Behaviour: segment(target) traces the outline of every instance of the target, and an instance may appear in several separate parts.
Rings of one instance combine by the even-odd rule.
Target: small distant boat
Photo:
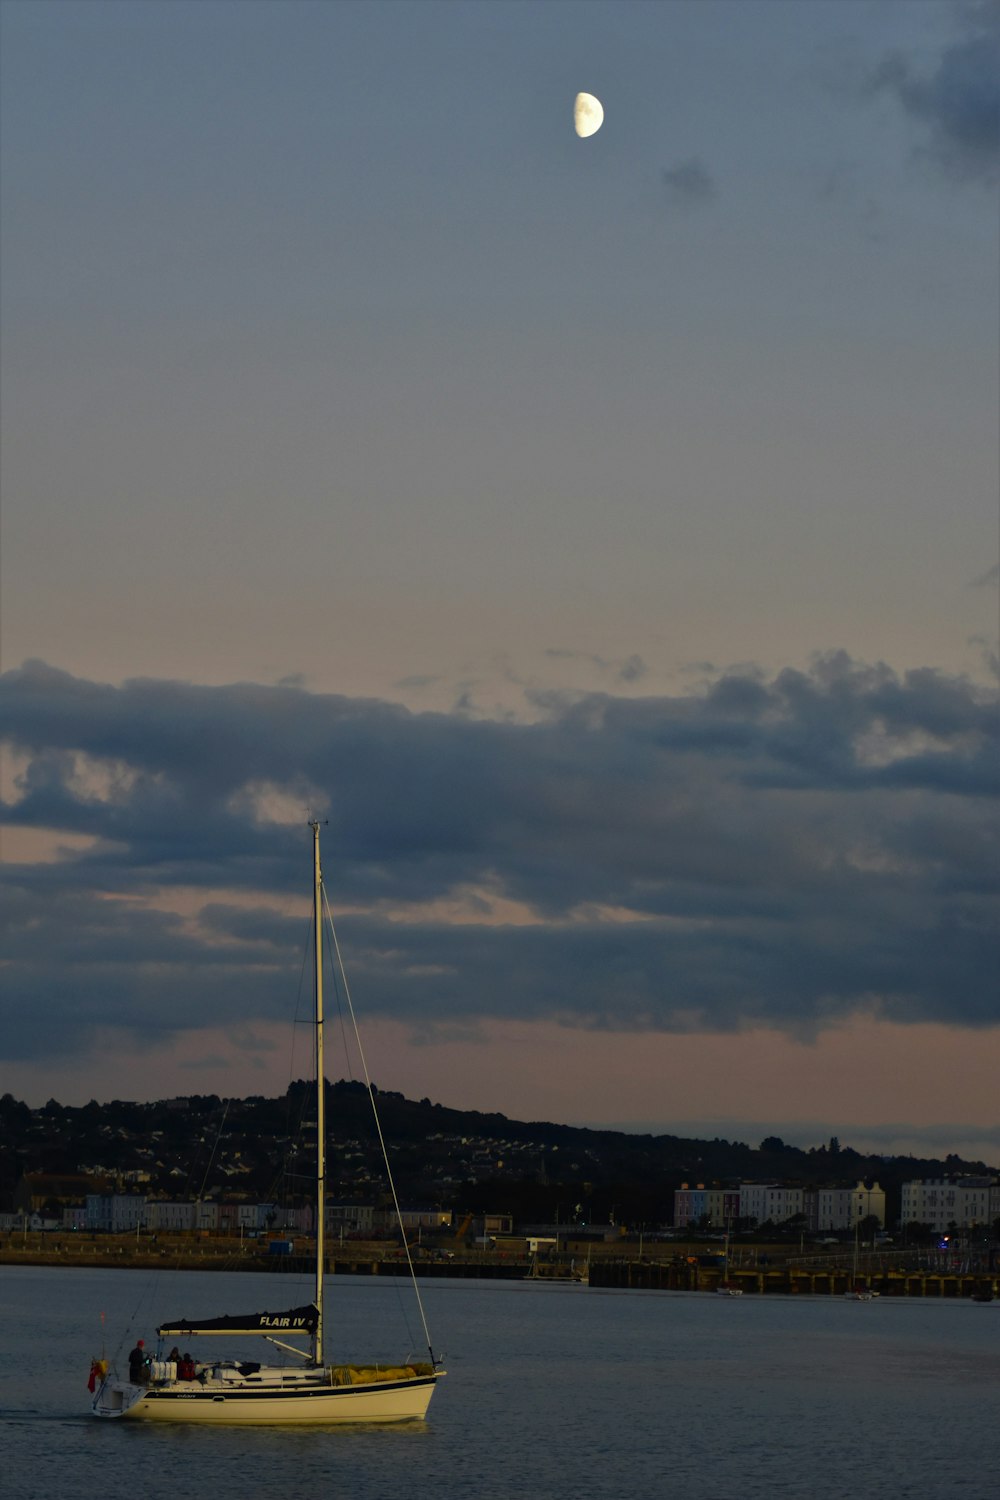
[[[871,1302],[876,1295],[862,1279],[859,1275],[859,1249],[858,1230],[856,1226],[855,1230],[852,1281],[852,1286],[844,1294],[844,1299],[855,1302]]]
[[[724,1253],[723,1278],[715,1288],[715,1294],[727,1297],[739,1297],[743,1295],[743,1289],[729,1280],[729,1229],[728,1224],[725,1238]]]
[[[587,1262],[582,1266],[578,1266],[575,1261],[571,1264],[570,1273],[570,1279],[573,1283],[586,1286],[589,1286],[590,1280],[590,1257],[588,1252]]]
[[[991,1286],[988,1285],[978,1288],[972,1293],[971,1300],[978,1303],[991,1303],[994,1299],[994,1293]]]
[[[444,1373],[433,1353],[414,1275],[413,1283],[427,1344],[428,1360],[419,1362],[406,1357],[395,1364],[328,1364],[324,1356],[324,1195],[323,940],[323,894],[318,823],[313,822],[313,898],[315,961],[315,1038],[317,1089],[316,1263],[314,1301],[279,1313],[258,1312],[193,1321],[184,1318],[165,1321],[156,1331],[160,1340],[255,1335],[303,1361],[299,1368],[220,1358],[199,1362],[184,1358],[144,1360],[141,1340],[130,1360],[129,1380],[108,1372],[103,1360],[94,1362],[91,1373],[92,1413],[99,1418],[206,1424],[327,1424],[410,1421],[424,1419],[437,1379]],[[284,1341],[298,1336],[307,1340],[307,1348]]]

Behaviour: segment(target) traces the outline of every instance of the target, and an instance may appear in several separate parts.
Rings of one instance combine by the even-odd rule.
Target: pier
[[[994,1273],[954,1272],[885,1268],[856,1278],[870,1291],[879,1297],[921,1297],[961,1299],[1000,1297],[1000,1278]],[[591,1267],[589,1285],[613,1289],[699,1291],[713,1292],[723,1278],[720,1270],[680,1261],[628,1261],[607,1261]],[[843,1266],[820,1270],[788,1264],[729,1271],[726,1281],[748,1295],[818,1295],[843,1296],[856,1285],[852,1269]]]
[[[505,1251],[501,1240],[495,1248],[446,1251],[411,1247],[414,1270],[420,1279],[443,1278],[585,1282],[595,1289],[713,1292],[723,1278],[722,1260],[696,1244],[678,1246],[670,1255],[653,1257],[624,1253],[620,1244],[574,1245],[571,1251],[543,1260],[529,1258],[518,1241]],[[0,1265],[67,1266],[146,1270],[249,1271],[309,1276],[315,1269],[314,1253],[306,1242],[296,1243],[292,1252],[275,1253],[267,1240],[223,1236],[99,1235],[59,1232],[19,1234],[0,1235]],[[900,1251],[893,1256],[876,1253],[862,1257],[856,1279],[878,1296],[1000,1301],[1000,1274],[988,1264],[960,1268],[910,1264]],[[771,1246],[769,1253],[754,1253],[751,1264],[730,1263],[726,1280],[747,1295],[842,1296],[855,1285],[855,1272],[848,1256],[797,1256]],[[395,1277],[410,1273],[406,1253],[376,1241],[333,1247],[326,1259],[326,1274]]]

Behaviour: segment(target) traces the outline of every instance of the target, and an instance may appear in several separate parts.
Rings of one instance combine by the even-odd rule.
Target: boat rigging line
[[[322,903],[331,942],[331,957],[334,962],[335,974],[339,973],[366,1089],[368,1093],[397,1221],[401,1229],[403,1246],[429,1357],[435,1368],[443,1362],[434,1354],[429,1329],[409,1244],[403,1225],[401,1209],[367,1063],[334,924],[332,913],[324,884],[322,888]]]

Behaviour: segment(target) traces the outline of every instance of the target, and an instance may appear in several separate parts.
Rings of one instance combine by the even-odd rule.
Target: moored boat
[[[722,1280],[716,1285],[715,1290],[716,1295],[731,1297],[739,1297],[743,1295],[743,1289],[729,1279],[730,1237],[729,1224],[727,1220],[724,1251]]]
[[[869,1302],[873,1300],[876,1294],[872,1291],[865,1280],[859,1274],[859,1254],[860,1250],[858,1225],[855,1229],[851,1285],[844,1294],[844,1300],[859,1302]]]

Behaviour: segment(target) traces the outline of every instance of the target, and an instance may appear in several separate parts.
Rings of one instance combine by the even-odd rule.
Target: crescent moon
[[[599,130],[604,120],[604,109],[599,99],[588,93],[582,92],[577,94],[574,104],[574,127],[577,135],[582,138],[591,136]]]

